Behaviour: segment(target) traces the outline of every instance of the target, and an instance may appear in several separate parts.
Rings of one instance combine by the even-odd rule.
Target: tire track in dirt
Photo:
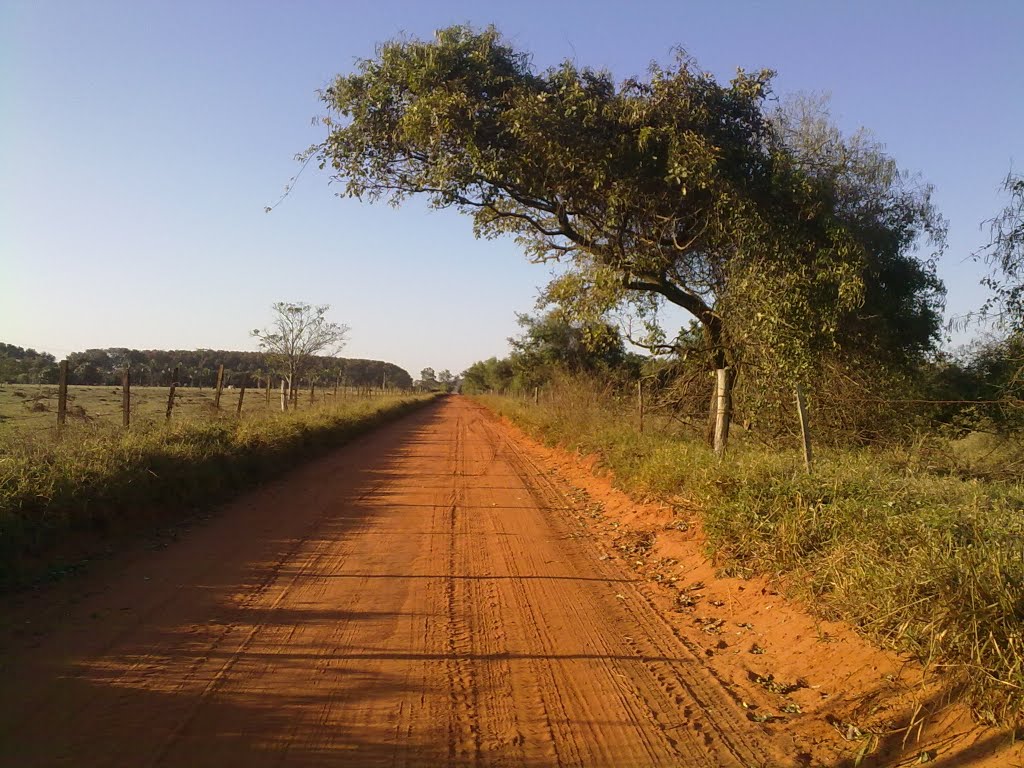
[[[467,661],[473,651],[472,634],[472,595],[468,595],[464,582],[454,578],[455,574],[465,571],[464,548],[460,546],[460,534],[467,533],[466,512],[462,508],[465,494],[464,443],[464,423],[462,417],[457,417],[448,460],[451,467],[452,486],[445,509],[449,532],[445,589],[448,683],[451,705],[448,715],[448,756],[450,764],[461,761],[479,765],[482,758],[480,734],[479,696],[474,665]]]
[[[624,640],[660,684],[664,695],[657,697],[657,705],[651,708],[651,717],[661,724],[657,712],[681,706],[688,712],[714,713],[715,717],[706,718],[709,730],[703,726],[704,719],[688,725],[703,736],[700,741],[706,749],[715,749],[718,741],[737,762],[765,759],[765,747],[751,732],[768,733],[762,726],[754,727],[746,718],[735,694],[703,665],[697,651],[681,639],[647,594],[640,581],[622,585],[621,608],[630,618],[622,628]],[[502,437],[502,447],[508,454],[528,490],[534,495],[540,508],[569,509],[573,504],[514,443]],[[617,571],[601,559],[591,541],[580,537],[581,561],[590,561],[595,569],[612,575]],[[682,650],[689,657],[684,664],[657,661],[679,655]]]
[[[242,623],[236,621],[228,624],[211,643],[207,651],[195,661],[182,678],[177,690],[185,689],[204,667],[212,663],[215,669],[198,695],[186,717],[177,725],[151,763],[153,767],[161,765],[210,698],[224,681],[231,670],[243,657],[247,649],[259,633],[266,631],[267,621],[256,621],[232,650],[224,652],[224,660],[218,663],[215,659],[232,634],[238,630]],[[317,519],[295,545],[272,566],[267,575],[241,603],[238,608],[239,613],[258,611],[265,615],[272,613],[285,600],[300,581],[308,578],[315,568],[329,558],[334,569],[344,562],[347,550],[334,551],[338,544],[351,543],[351,538],[339,541],[321,540],[296,569],[294,574],[267,605],[261,606],[267,596],[281,579],[284,567],[298,555],[323,525],[323,520]],[[378,491],[384,483],[380,482],[356,499],[356,504],[363,502],[370,495]],[[287,639],[278,641],[278,645],[287,644]],[[123,681],[119,680],[114,684],[123,685]]]
[[[680,731],[662,720],[678,720],[678,698],[672,698],[653,684],[655,678],[664,684],[676,676],[675,672],[662,669],[649,673],[647,679],[638,679],[634,666],[619,658],[623,652],[612,647],[616,631],[607,610],[597,614],[598,607],[582,599],[577,604],[567,606],[570,620],[586,635],[586,642],[601,661],[599,674],[552,681],[547,691],[572,691],[579,702],[604,702],[612,698],[637,721],[648,720],[655,725],[654,735],[643,731],[643,748],[634,755],[604,755],[603,759],[625,758],[637,764],[707,764],[707,750],[716,745],[708,740],[694,738],[685,730]],[[551,522],[563,541],[576,544],[579,536],[559,525],[558,511],[568,507],[568,503],[562,494],[543,492],[535,480],[540,474],[527,465],[523,456],[481,421],[482,439],[494,442],[496,454],[505,458],[524,488],[537,502],[538,510],[551,510]],[[524,589],[519,591],[519,601],[538,630],[537,642],[556,652],[546,628],[551,622],[534,611],[532,605],[537,603],[550,604],[558,598],[553,595],[531,595]],[[713,764],[730,765],[729,752],[737,765],[765,754],[761,749],[739,749],[733,746]],[[639,657],[665,655],[661,649],[643,654],[630,634],[638,634],[634,628],[616,638],[624,641],[631,654]],[[591,552],[573,554],[563,559],[568,571],[577,578],[585,577],[575,567],[574,560],[600,562]],[[578,687],[579,679],[593,680],[602,677],[605,684],[598,695]],[[607,717],[609,710],[599,708],[585,713],[592,718]],[[515,553],[508,551],[507,559],[513,570],[517,570]],[[621,575],[608,574],[607,584],[621,581]],[[602,625],[593,624],[594,615],[602,615]],[[499,530],[504,530],[501,519],[496,518]],[[693,762],[693,755],[703,755],[697,762]],[[615,599],[623,597],[618,591]]]

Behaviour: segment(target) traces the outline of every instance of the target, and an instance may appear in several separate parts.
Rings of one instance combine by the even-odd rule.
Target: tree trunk
[[[721,377],[722,383],[719,387],[717,372],[715,389],[711,400],[708,430],[708,442],[720,453],[724,453],[727,442],[732,410],[732,397],[737,371],[721,318],[703,298],[670,282],[665,275],[640,275],[638,279],[627,280],[626,287],[633,290],[656,293],[690,313],[702,325],[705,339],[713,353],[713,362],[716,371],[724,371]],[[717,425],[719,434],[715,435]],[[723,413],[719,416],[720,408]]]

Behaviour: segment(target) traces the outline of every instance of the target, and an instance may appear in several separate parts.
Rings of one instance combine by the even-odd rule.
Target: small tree
[[[436,377],[442,391],[449,394],[454,388],[456,384],[456,378],[447,368],[438,373]]]
[[[267,364],[286,379],[290,390],[294,390],[299,378],[309,366],[314,356],[321,355],[334,356],[344,346],[349,330],[348,326],[328,321],[327,314],[331,305],[312,305],[304,303],[277,302],[272,305],[274,316],[271,327],[252,331],[267,359]]]

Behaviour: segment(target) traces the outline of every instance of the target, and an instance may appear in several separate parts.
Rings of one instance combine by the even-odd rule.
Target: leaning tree
[[[453,207],[472,216],[475,234],[486,238],[513,235],[533,261],[561,261],[566,267],[546,296],[580,319],[596,320],[615,308],[630,307],[650,331],[643,340],[654,349],[672,348],[657,322],[658,308],[666,301],[689,312],[702,329],[704,350],[716,368],[726,370],[724,408],[744,350],[799,377],[816,350],[833,344],[840,321],[864,300],[865,248],[837,216],[826,182],[803,169],[764,110],[773,73],[741,71],[724,86],[680,52],[669,67],[652,66],[647,77],[616,84],[609,73],[565,64],[537,73],[527,54],[512,49],[496,31],[454,27],[439,31],[432,42],[410,39],[388,42],[323,91],[325,139],[307,150],[305,158],[330,168],[348,196],[397,204],[412,196],[425,196],[435,208]]]

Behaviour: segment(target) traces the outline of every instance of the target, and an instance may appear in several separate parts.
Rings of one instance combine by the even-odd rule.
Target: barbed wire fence
[[[740,432],[742,439],[773,449],[789,447],[802,451],[806,471],[813,471],[813,447],[869,446],[884,447],[920,440],[923,434],[959,438],[975,432],[1003,438],[1024,426],[1024,399],[1013,393],[984,398],[898,396],[888,397],[858,392],[842,395],[826,385],[809,392],[791,385],[751,392],[762,386],[762,381],[735,392],[729,415],[731,430]],[[716,430],[716,403],[702,374],[667,381],[654,374],[630,382],[589,383],[594,392],[588,394],[558,382],[502,393],[539,405],[572,410],[584,410],[589,406],[614,409],[622,419],[632,422],[638,432],[712,440]],[[852,382],[844,382],[837,388],[858,389]]]
[[[0,385],[13,388],[13,396],[22,399],[25,413],[0,413],[0,431],[20,437],[30,435],[59,437],[70,424],[99,424],[130,429],[133,424],[150,426],[160,422],[170,422],[182,408],[186,408],[189,416],[213,419],[264,416],[274,412],[330,407],[347,398],[372,398],[394,394],[399,390],[388,386],[385,377],[379,386],[357,386],[344,382],[340,375],[330,380],[314,376],[290,388],[285,377],[262,372],[233,371],[233,377],[240,385],[226,384],[225,365],[218,365],[215,387],[196,387],[181,381],[180,368],[175,368],[167,386],[133,386],[130,367],[122,368],[120,385],[74,382],[75,376],[65,359],[60,363],[57,383]],[[89,408],[77,401],[85,394],[89,395]],[[105,397],[97,395],[104,390],[108,390]]]

